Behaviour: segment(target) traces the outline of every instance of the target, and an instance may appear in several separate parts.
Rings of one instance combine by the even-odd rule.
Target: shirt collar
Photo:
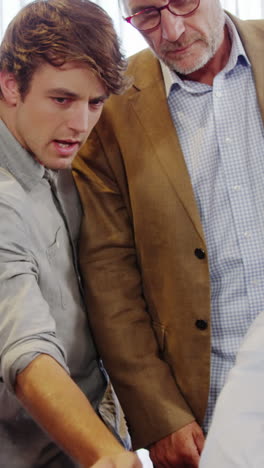
[[[45,168],[34,159],[31,154],[24,149],[11,133],[0,118],[0,138],[1,142],[0,159],[0,165],[8,170],[18,181],[26,191],[30,191],[44,176]]]
[[[237,64],[242,56],[245,63],[250,66],[250,63],[238,33],[234,24],[228,15],[225,12],[225,22],[228,28],[232,43],[231,53],[228,62],[222,72],[227,73],[233,69]],[[168,97],[172,86],[177,83],[179,87],[183,87],[183,80],[172,70],[160,60],[160,63],[164,81],[166,93],[167,98]]]

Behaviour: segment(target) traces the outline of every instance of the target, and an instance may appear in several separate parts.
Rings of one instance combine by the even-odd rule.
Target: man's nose
[[[70,118],[69,116],[68,124],[69,128],[70,128],[76,132],[81,133],[85,133],[88,131],[89,127],[89,108],[88,103],[84,103],[86,104],[79,105],[75,107],[72,111]]]
[[[174,42],[178,40],[185,30],[184,18],[182,17],[173,15],[168,9],[165,9],[161,11],[161,26],[162,38],[170,42]]]

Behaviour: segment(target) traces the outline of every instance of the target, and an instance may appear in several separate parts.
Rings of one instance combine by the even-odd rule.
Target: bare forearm
[[[108,430],[96,414],[86,397],[59,364],[53,359],[46,355],[40,355],[26,369],[17,376],[16,387],[16,395],[33,417],[67,453],[87,468],[100,457],[107,455],[114,455],[125,450]]]
[[[102,458],[94,465],[90,468],[143,468],[143,466],[140,460],[135,453],[127,452],[111,457],[104,457]]]

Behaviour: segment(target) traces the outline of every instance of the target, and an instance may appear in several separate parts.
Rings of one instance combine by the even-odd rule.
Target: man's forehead
[[[153,6],[161,6],[166,3],[168,2],[164,0],[121,0],[121,2],[126,10],[130,13],[134,13],[148,7]]]
[[[149,0],[121,0],[125,8],[129,10],[129,11],[140,10],[141,8],[145,8],[145,7]]]

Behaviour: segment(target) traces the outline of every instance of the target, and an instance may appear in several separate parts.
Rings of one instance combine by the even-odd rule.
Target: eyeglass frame
[[[167,4],[163,6],[159,7],[148,7],[141,10],[132,15],[127,17],[123,17],[123,19],[133,27],[139,31],[146,33],[151,32],[155,30],[160,26],[161,22],[161,11],[165,9],[166,9],[172,14],[175,16],[186,17],[191,16],[197,10],[200,5],[200,0],[197,0],[197,5],[194,9],[187,13],[183,14],[177,14],[173,12],[169,9],[169,6],[172,0],[169,0]],[[156,10],[159,14],[159,23],[155,26],[151,28],[145,29],[143,30],[138,28],[131,23],[131,20],[135,17],[142,14],[148,10]]]

